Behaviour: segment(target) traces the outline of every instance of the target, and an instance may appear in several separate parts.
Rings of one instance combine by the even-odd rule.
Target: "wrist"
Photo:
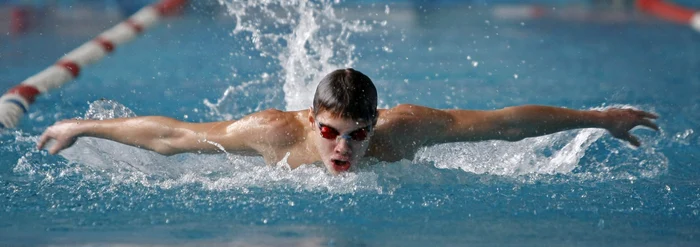
[[[70,128],[68,129],[71,135],[75,137],[80,137],[88,135],[90,135],[90,128],[92,120],[86,120],[77,119],[73,120],[70,120]]]
[[[590,112],[591,116],[591,124],[594,126],[592,127],[608,129],[610,125],[610,116],[604,111],[595,110],[591,110]]]

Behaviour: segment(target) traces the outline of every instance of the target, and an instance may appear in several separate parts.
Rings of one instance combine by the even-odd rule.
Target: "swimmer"
[[[390,109],[377,109],[377,91],[371,79],[362,73],[353,69],[339,69],[325,76],[318,84],[311,109],[287,112],[271,109],[250,114],[238,120],[202,123],[190,123],[159,116],[151,116],[102,120],[66,120],[58,122],[48,128],[40,138],[37,146],[40,150],[51,140],[56,141],[48,150],[51,155],[72,146],[79,137],[93,137],[106,139],[167,155],[183,153],[219,153],[226,152],[232,154],[262,156],[267,164],[274,164],[287,156],[287,162],[292,169],[304,164],[323,163],[330,173],[335,174],[347,171],[364,157],[373,157],[381,161],[397,161],[403,159],[412,159],[420,148],[443,143],[494,140],[518,141],[527,138],[580,128],[604,128],[614,137],[639,147],[640,141],[629,131],[636,126],[644,126],[658,131],[658,126],[651,120],[658,118],[654,114],[633,109],[577,110],[546,106],[526,105],[486,111],[476,110],[442,110],[416,105],[402,104]]]

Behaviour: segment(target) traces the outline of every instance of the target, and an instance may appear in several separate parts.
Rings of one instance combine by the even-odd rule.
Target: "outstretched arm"
[[[630,109],[609,109],[604,111],[588,110],[575,110],[555,107],[531,105],[508,107],[500,110],[479,112],[452,110],[446,111],[452,116],[453,122],[450,131],[464,138],[514,140],[520,140],[524,138],[545,135],[562,131],[581,128],[602,128],[607,130],[615,137],[626,141],[635,146],[640,146],[640,141],[628,131],[637,126],[645,126],[658,131],[658,126],[652,122],[657,116],[647,112]],[[482,127],[474,128],[477,124]]]
[[[287,113],[275,110],[268,110],[255,113],[236,121],[201,123],[188,123],[165,117],[154,116],[103,120],[67,120],[59,122],[47,129],[39,139],[38,148],[43,148],[49,140],[55,140],[55,144],[49,150],[50,154],[55,154],[64,149],[70,147],[80,137],[86,136],[107,139],[168,155],[188,152],[209,153],[227,152],[242,155],[267,155],[277,147],[294,143],[298,136],[288,133],[297,133],[290,128],[297,128],[299,124],[294,124],[294,114]]]
[[[168,155],[186,152],[196,152],[213,153],[222,151],[215,143],[219,143],[234,152],[253,152],[238,137],[232,141],[222,142],[220,135],[226,135],[225,127],[235,122],[193,123],[182,122],[171,118],[156,116],[148,116],[146,117],[122,118],[103,120],[65,120],[57,123],[47,129],[39,139],[38,148],[43,148],[49,140],[55,140],[54,145],[49,150],[50,154],[55,154],[64,149],[69,147],[80,137],[94,137],[111,140],[125,144],[157,152],[161,154]]]
[[[488,111],[460,110],[440,110],[417,106],[408,106],[414,119],[409,121],[420,126],[413,126],[423,130],[417,134],[425,136],[425,145],[431,145],[440,143],[451,142],[494,140],[502,140],[515,141],[530,137],[540,136],[567,130],[582,128],[602,128],[607,130],[615,137],[626,141],[635,146],[640,146],[640,141],[628,131],[637,126],[644,126],[658,131],[658,126],[650,120],[657,118],[654,114],[638,110],[614,108],[602,111],[590,110],[575,110],[556,107],[532,105],[523,105]]]

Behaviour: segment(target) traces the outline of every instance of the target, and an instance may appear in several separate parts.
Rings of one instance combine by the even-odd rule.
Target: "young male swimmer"
[[[262,156],[267,163],[276,163],[289,154],[287,161],[292,168],[321,161],[330,172],[334,174],[347,171],[363,157],[374,157],[382,161],[395,161],[412,158],[421,147],[451,142],[471,142],[487,140],[500,140],[515,141],[526,138],[579,128],[604,128],[615,137],[626,141],[635,146],[640,146],[639,140],[628,132],[634,127],[642,125],[658,131],[658,126],[652,122],[657,116],[647,112],[629,109],[609,109],[605,111],[584,111],[545,106],[527,105],[488,111],[464,110],[441,110],[415,105],[402,104],[390,109],[377,109],[377,91],[371,79],[359,71],[351,69],[341,69],[332,72],[322,79],[315,92],[312,109],[287,112],[272,109],[253,113],[238,120],[203,123],[188,123],[165,117],[154,116],[100,120],[63,120],[48,128],[39,139],[38,148],[42,149],[49,140],[56,140],[49,151],[52,155],[70,146],[80,137],[88,136],[107,139],[168,155],[183,153],[215,153],[226,152],[234,154]]]

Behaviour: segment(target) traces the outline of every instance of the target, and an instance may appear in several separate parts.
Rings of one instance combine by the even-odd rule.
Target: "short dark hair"
[[[317,86],[313,101],[313,112],[315,116],[322,111],[328,111],[335,117],[350,118],[354,120],[365,120],[370,121],[375,125],[377,117],[377,92],[373,83],[369,77],[362,73],[351,68],[335,70],[324,77]]]

